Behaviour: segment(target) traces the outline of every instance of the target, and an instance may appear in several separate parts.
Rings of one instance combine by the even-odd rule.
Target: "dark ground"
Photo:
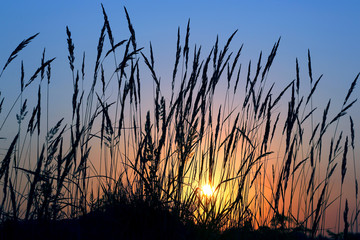
[[[163,209],[154,209],[142,204],[137,204],[136,206],[122,205],[107,207],[106,210],[96,211],[79,218],[71,220],[45,221],[34,220],[30,221],[7,221],[0,225],[0,240],[23,239],[57,239],[61,240],[74,239],[78,240],[82,239],[87,240],[95,239],[97,240],[104,239],[108,240],[115,239],[124,239],[128,240],[135,239],[168,239],[173,240],[198,239],[231,240],[235,239],[266,240],[297,240],[310,239],[302,231],[286,230],[276,230],[265,227],[255,231],[242,229],[231,229],[222,233],[208,230],[190,223],[184,223],[168,211]],[[356,235],[349,235],[348,239],[360,239],[360,234]],[[319,240],[328,238],[318,237]]]

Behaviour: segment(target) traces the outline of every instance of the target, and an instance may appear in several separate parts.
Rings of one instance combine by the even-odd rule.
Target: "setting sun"
[[[213,194],[215,190],[214,187],[210,186],[212,185],[206,184],[204,185],[203,185],[201,189],[202,189],[202,194],[208,197],[211,197]]]

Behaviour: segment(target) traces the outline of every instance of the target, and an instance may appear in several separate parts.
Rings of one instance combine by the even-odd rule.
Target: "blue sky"
[[[116,1],[104,0],[103,3],[108,15],[114,34],[115,40],[119,41],[128,37],[127,26],[123,6],[127,7],[136,31],[139,46],[145,47],[144,53],[148,53],[149,40],[153,44],[156,60],[156,67],[165,82],[166,76],[171,74],[175,51],[177,27],[180,26],[184,38],[187,20],[191,18],[191,44],[202,45],[204,54],[211,48],[218,33],[220,43],[224,43],[229,35],[237,29],[239,30],[232,44],[234,51],[244,42],[244,50],[241,60],[245,65],[249,60],[256,61],[260,50],[268,54],[275,41],[281,36],[282,38],[278,54],[272,69],[272,76],[286,83],[295,77],[295,57],[299,58],[300,65],[306,84],[307,49],[311,50],[315,76],[324,74],[323,86],[327,86],[327,93],[336,94],[341,90],[345,94],[349,85],[360,68],[360,14],[360,3],[356,1],[236,1],[169,1]],[[57,57],[54,67],[54,76],[58,76],[61,80],[54,79],[54,84],[61,82],[60,87],[66,87],[65,83],[71,83],[69,77],[70,71],[67,65],[67,56],[65,26],[69,26],[75,45],[75,52],[78,56],[76,64],[81,65],[80,57],[85,50],[90,64],[94,64],[97,42],[102,23],[102,16],[100,1],[22,1],[4,2],[0,10],[2,41],[0,48],[1,65],[20,41],[39,31],[39,37],[13,62],[15,69],[19,69],[20,60],[24,58],[25,70],[29,75],[33,72],[41,58],[42,49],[46,47],[48,57]],[[7,84],[7,80],[3,79],[1,84]]]

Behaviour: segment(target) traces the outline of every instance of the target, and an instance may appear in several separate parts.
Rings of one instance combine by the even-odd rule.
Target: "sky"
[[[307,76],[307,52],[310,48],[314,78],[324,74],[323,79],[320,83],[316,97],[317,102],[323,110],[330,97],[335,110],[339,109],[350,85],[360,70],[360,2],[355,0],[344,1],[322,0],[317,1],[307,0],[302,1],[258,0],[251,1],[235,0],[218,1],[212,0],[203,0],[163,1],[159,0],[145,1],[130,0],[126,1],[104,0],[103,4],[108,16],[116,42],[129,38],[126,19],[123,7],[127,8],[136,33],[138,47],[144,47],[144,54],[149,56],[149,44],[151,40],[155,57],[155,69],[165,85],[169,84],[175,58],[177,28],[180,27],[182,41],[184,41],[186,26],[189,19],[191,28],[190,43],[192,49],[195,44],[202,46],[204,56],[209,52],[218,34],[220,46],[224,44],[229,36],[238,29],[230,49],[235,51],[244,43],[240,62],[247,66],[249,60],[256,63],[261,50],[267,58],[274,43],[281,37],[280,46],[269,76],[280,90],[296,77],[295,66],[295,58],[299,59],[302,83],[305,87],[309,87],[309,80]],[[17,1],[2,1],[0,9],[0,30],[1,34],[0,55],[0,67],[4,65],[9,55],[22,40],[38,32],[40,34],[9,66],[0,79],[0,91],[9,101],[4,103],[4,111],[9,108],[9,102],[18,95],[20,87],[20,64],[23,59],[25,70],[25,78],[29,78],[40,64],[42,52],[45,47],[47,59],[57,57],[52,66],[51,105],[55,108],[50,112],[56,120],[66,113],[71,106],[72,86],[72,77],[67,58],[66,25],[70,29],[75,47],[75,68],[81,68],[81,56],[85,50],[88,65],[87,76],[91,76],[95,62],[98,39],[103,22],[103,18],[100,1],[77,1],[19,0]],[[360,111],[351,111],[358,134],[356,139],[359,146],[360,124]],[[152,81],[149,74],[148,82],[143,82],[145,90],[147,85],[152,88]],[[360,96],[359,85],[353,93],[354,98]],[[5,129],[1,134],[15,135],[13,131]],[[36,93],[37,85],[28,90]],[[36,94],[32,100],[36,101]]]
[[[345,94],[351,82],[360,70],[360,33],[359,29],[360,17],[358,13],[360,9],[359,1],[300,1],[212,1],[181,1],[181,3],[172,1],[114,1],[106,0],[102,2],[107,12],[114,34],[115,42],[128,38],[127,25],[123,7],[126,6],[134,26],[139,46],[144,47],[144,52],[149,54],[149,41],[152,43],[156,60],[155,67],[164,82],[170,76],[174,61],[176,45],[177,28],[180,27],[183,41],[188,18],[191,22],[190,46],[202,45],[204,55],[209,51],[218,35],[220,44],[224,44],[233,31],[238,30],[231,49],[236,50],[243,42],[244,46],[240,60],[246,65],[250,59],[255,63],[261,50],[267,56],[276,40],[281,37],[280,47],[271,72],[274,79],[279,82],[279,89],[295,78],[295,57],[299,59],[303,79],[307,82],[307,50],[310,49],[312,58],[314,76],[325,75],[319,87],[326,87],[325,95],[338,96],[340,92]],[[7,1],[2,4],[0,11],[2,42],[0,48],[1,64],[3,64],[11,52],[20,41],[38,32],[41,34],[18,57],[1,81],[2,86],[15,91],[20,85],[14,85],[14,80],[9,79],[15,76],[19,79],[20,60],[24,60],[25,72],[29,77],[38,66],[43,49],[46,48],[46,57],[57,57],[53,65],[54,88],[60,90],[72,88],[70,71],[67,60],[66,26],[69,26],[75,46],[76,66],[80,68],[82,52],[86,51],[86,58],[92,69],[95,61],[97,43],[103,19],[100,1],[21,1]],[[329,97],[324,96],[324,100],[324,105]]]

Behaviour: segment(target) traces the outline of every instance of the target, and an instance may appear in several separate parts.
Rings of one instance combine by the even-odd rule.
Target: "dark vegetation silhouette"
[[[6,144],[6,154],[2,157],[0,169],[0,184],[2,191],[0,198],[0,236],[4,239],[32,238],[39,239],[288,239],[322,238],[325,234],[333,238],[355,238],[358,231],[358,186],[356,174],[354,121],[347,114],[357,101],[352,95],[360,74],[357,74],[344,98],[341,108],[332,115],[330,99],[323,111],[313,100],[322,77],[313,74],[310,50],[308,54],[307,76],[302,76],[297,58],[295,62],[295,79],[278,92],[268,76],[280,43],[279,39],[264,62],[262,51],[255,65],[251,61],[244,67],[240,62],[242,44],[235,53],[229,50],[236,31],[228,39],[222,48],[218,37],[213,47],[203,58],[202,47],[196,46],[190,51],[190,20],[187,26],[183,46],[179,28],[176,46],[175,64],[172,74],[170,95],[162,94],[160,77],[156,73],[155,58],[151,43],[148,51],[137,45],[135,31],[126,8],[124,8],[129,31],[129,38],[118,42],[114,39],[106,11],[102,8],[104,20],[99,39],[93,75],[85,75],[85,67],[88,61],[84,55],[75,58],[75,44],[72,39],[70,27],[66,27],[68,58],[73,84],[71,121],[60,119],[55,126],[49,126],[51,71],[55,58],[47,58],[44,50],[40,66],[29,79],[25,79],[24,68],[21,61],[21,91],[5,114],[1,111],[0,134],[16,114],[18,132]],[[10,55],[0,73],[0,81],[5,70],[39,34],[35,34],[21,42]],[[354,196],[343,196],[342,190],[348,167],[354,169]],[[37,103],[30,110],[23,96],[29,86],[38,84]],[[337,230],[327,226],[327,211],[330,205],[338,205]],[[153,99],[143,99],[143,81],[151,76],[153,83]],[[200,192],[203,184],[214,186],[214,192],[209,198]],[[341,192],[333,194],[331,186],[341,175]],[[355,198],[355,207],[349,208],[348,199]],[[109,61],[113,61],[114,67],[110,72],[106,72]],[[307,84],[311,85],[309,92],[301,89]],[[241,72],[247,72],[245,79],[240,80]],[[6,100],[2,97],[0,101],[0,109]],[[115,99],[109,92],[116,91]],[[352,161],[348,160],[352,152]]]

